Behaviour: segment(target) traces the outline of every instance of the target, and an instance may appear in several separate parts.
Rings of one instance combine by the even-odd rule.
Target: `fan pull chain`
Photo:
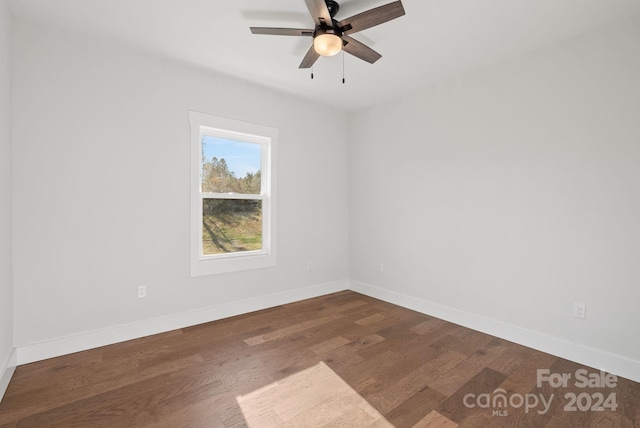
[[[343,75],[342,79],[342,83],[345,84],[345,60],[344,49],[342,52],[343,68],[342,66]]]
[[[313,65],[311,68],[311,79],[313,80],[314,78]]]

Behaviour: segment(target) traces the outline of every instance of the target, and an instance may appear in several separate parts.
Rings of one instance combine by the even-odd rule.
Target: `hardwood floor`
[[[348,291],[283,306],[18,367],[0,406],[0,428],[49,427],[169,427],[359,426],[434,427],[640,427],[640,384],[624,379],[605,379],[598,371],[500,339]],[[341,411],[353,416],[352,423],[340,426],[335,418]],[[545,379],[538,387],[538,369],[548,369]],[[552,385],[563,375],[571,375],[565,385]],[[590,383],[581,389],[583,376]],[[271,415],[259,422],[260,413]]]

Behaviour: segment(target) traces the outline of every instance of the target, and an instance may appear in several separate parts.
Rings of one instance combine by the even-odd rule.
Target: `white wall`
[[[5,369],[13,364],[8,360],[13,350],[13,308],[12,285],[11,252],[11,43],[12,17],[5,0],[0,0],[0,398],[2,397],[9,375],[5,375]]]
[[[399,300],[411,298],[449,308],[454,317],[494,320],[496,325],[517,327],[509,331],[533,332],[552,343],[576,344],[575,349],[595,350],[640,364],[638,309],[640,293],[640,16],[512,59],[493,67],[459,76],[406,98],[354,113],[350,118],[350,274],[354,283],[375,293],[402,296]],[[587,320],[572,318],[572,302],[586,303]],[[384,263],[384,273],[378,271],[378,263]]]
[[[347,118],[339,112],[237,79],[148,56],[108,41],[101,41],[16,19],[14,71],[14,208],[15,340],[19,348],[53,339],[174,315],[323,284],[346,281],[348,275]],[[190,279],[189,272],[189,109],[279,128],[278,157],[278,264],[276,268]],[[318,117],[336,127],[333,139],[316,130]],[[137,299],[136,288],[147,284],[147,299]],[[313,261],[313,272],[307,272],[307,261]]]

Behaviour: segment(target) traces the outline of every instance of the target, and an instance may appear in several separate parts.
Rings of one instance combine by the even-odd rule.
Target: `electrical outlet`
[[[313,268],[313,266],[312,262],[309,261],[307,264],[307,271],[311,272]]]
[[[383,263],[379,263],[378,270],[381,273],[385,272],[384,271],[384,265]]]
[[[141,285],[139,286],[138,287],[138,298],[145,298],[146,296],[146,286],[142,285]]]
[[[573,307],[573,316],[580,319],[585,319],[586,317],[586,306],[584,303],[574,302]]]

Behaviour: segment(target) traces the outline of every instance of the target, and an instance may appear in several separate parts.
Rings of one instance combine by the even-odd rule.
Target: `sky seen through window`
[[[236,178],[243,178],[249,173],[255,173],[259,171],[261,166],[261,148],[259,144],[227,139],[211,136],[202,136],[202,142],[203,154],[204,158],[203,161],[210,161],[214,156],[219,160],[224,158],[228,166],[229,171],[233,172]]]

